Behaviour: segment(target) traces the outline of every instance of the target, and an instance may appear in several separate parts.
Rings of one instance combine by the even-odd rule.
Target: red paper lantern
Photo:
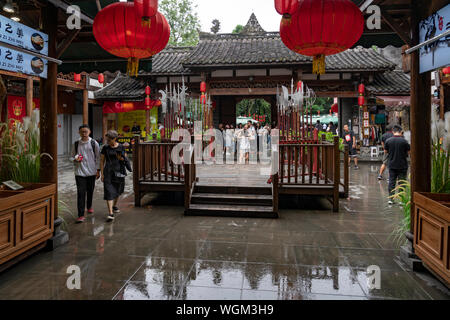
[[[358,105],[360,106],[364,106],[365,104],[365,100],[364,96],[359,96],[358,99]]]
[[[442,71],[445,76],[449,76],[450,74],[450,67],[444,67]]]
[[[298,11],[299,7],[299,0],[275,0],[275,6],[276,10],[279,14],[283,16],[284,22],[290,22],[292,15],[296,13]]]
[[[339,53],[346,50],[354,45],[360,38],[363,32],[364,26],[364,21],[363,16],[359,8],[350,0],[301,0],[299,3],[299,9],[292,17],[290,24],[281,22],[280,29],[280,35],[283,42],[290,50],[303,55],[314,57],[313,62],[313,72],[319,74],[325,73],[325,56]]]
[[[297,91],[300,91],[301,90],[303,85],[302,81],[298,81],[297,86]]]
[[[151,93],[151,87],[150,86],[146,86],[145,91],[145,93],[148,97]]]
[[[105,79],[103,74],[101,72],[98,76],[98,82],[101,84],[103,84]]]
[[[150,109],[151,103],[151,99],[150,97],[146,97],[145,100],[145,105],[147,109]]]
[[[81,74],[75,73],[74,76],[74,80],[78,85],[81,81]]]
[[[202,81],[200,85],[200,91],[203,93],[207,92],[206,91],[206,83]]]
[[[200,103],[204,105],[205,105],[207,101],[206,98],[206,96],[203,92],[200,99]]]
[[[134,0],[134,6],[136,10],[138,17],[141,17],[143,26],[151,27],[151,22],[150,18],[156,15],[158,10],[158,0]]]
[[[364,84],[361,83],[358,87],[358,90],[359,94],[363,95],[365,92],[365,88]]]
[[[159,12],[154,16],[150,18],[151,27],[143,27],[132,2],[116,2],[106,7],[97,14],[94,21],[93,29],[93,33],[98,43],[103,49],[116,56],[124,58],[128,58],[128,74],[137,76],[138,70],[139,59],[151,57],[165,48],[169,40],[170,34],[170,27],[163,15]]]

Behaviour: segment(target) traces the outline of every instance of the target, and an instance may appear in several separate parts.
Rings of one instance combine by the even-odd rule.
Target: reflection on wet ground
[[[106,206],[102,200],[102,186],[98,185],[95,197],[95,213],[83,224],[77,226],[69,215],[65,215],[70,234],[70,243],[51,252],[41,252],[0,274],[0,299],[201,299],[245,299],[450,299],[448,291],[428,274],[408,272],[398,261],[399,247],[389,236],[401,217],[399,206],[389,206],[386,201],[387,191],[386,181],[378,182],[375,165],[362,165],[359,171],[351,171],[351,199],[341,201],[340,214],[332,214],[329,203],[319,198],[283,199],[279,220],[202,217],[183,217],[182,196],[176,194],[165,197],[146,196],[147,205],[142,208],[133,208],[130,181],[125,198],[121,203],[122,212],[113,223],[105,223]],[[60,183],[60,195],[75,212],[76,203],[72,172],[64,165]],[[81,290],[67,290],[67,268],[72,264],[81,268]],[[381,270],[381,289],[368,288],[366,270],[369,265],[378,265]],[[305,210],[297,210],[293,206],[300,206]]]

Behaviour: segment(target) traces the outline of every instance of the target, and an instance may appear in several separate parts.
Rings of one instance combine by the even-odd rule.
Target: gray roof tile
[[[399,70],[394,71],[389,71],[382,74],[377,74],[374,78],[374,82],[366,86],[367,90],[374,95],[383,95],[387,96],[392,95],[397,95],[410,96],[410,76]]]

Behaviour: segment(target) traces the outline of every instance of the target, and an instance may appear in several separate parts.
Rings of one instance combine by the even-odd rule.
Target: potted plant
[[[450,228],[450,132],[450,112],[445,115],[445,121],[439,119],[436,108],[432,111],[432,137],[433,141],[431,153],[432,157],[432,178],[431,193],[414,193],[414,236],[413,243],[415,252],[422,260],[425,266],[450,285],[450,242],[449,238]]]
[[[39,184],[40,158],[48,155],[40,153],[39,144],[39,114],[36,110],[31,118],[24,118],[23,122],[11,127],[4,123],[0,123],[0,183],[12,180],[17,184],[20,189],[14,191],[2,184],[0,190],[0,265],[32,248],[42,245],[53,236],[54,220],[54,204],[56,192],[56,184]],[[14,183],[7,184],[14,187]]]

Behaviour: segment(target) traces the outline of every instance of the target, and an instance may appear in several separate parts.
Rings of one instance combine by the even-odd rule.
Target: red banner
[[[8,95],[7,99],[8,115],[8,119],[11,126],[15,126],[17,122],[22,122],[23,118],[27,116],[26,111],[26,97]],[[39,109],[40,105],[40,100],[36,98],[33,98],[33,109]]]
[[[147,110],[147,108],[144,101],[132,102],[117,102],[109,101],[104,103],[103,108],[103,113],[120,113],[134,111],[143,110]],[[160,100],[151,100],[150,109],[154,107],[158,107],[162,104]]]

